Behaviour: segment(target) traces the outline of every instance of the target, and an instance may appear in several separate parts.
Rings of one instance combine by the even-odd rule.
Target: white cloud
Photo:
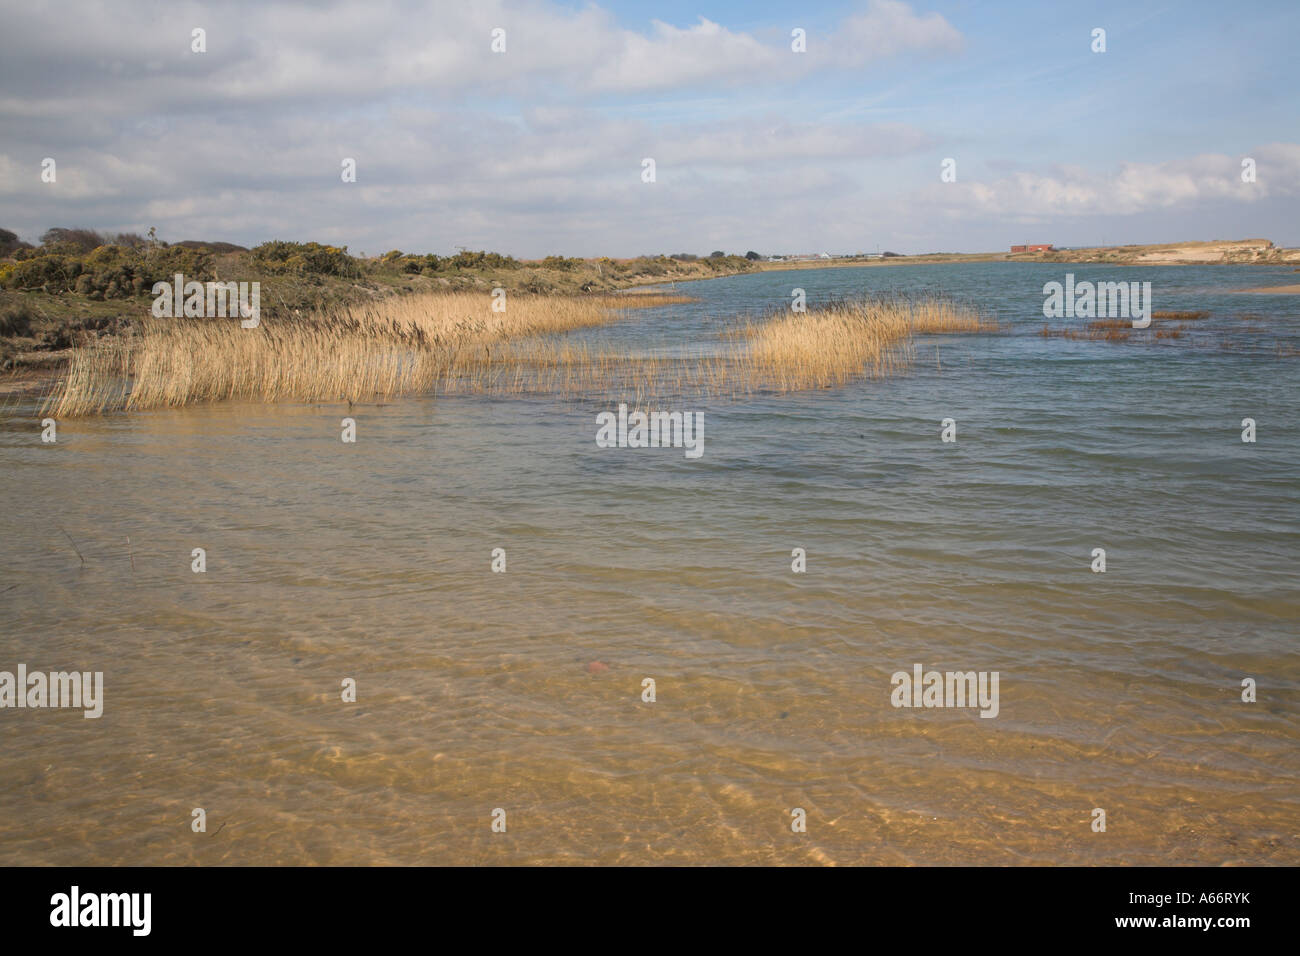
[[[883,235],[944,247],[1001,247],[1000,223],[1195,211],[1208,203],[1241,201],[1263,212],[1298,194],[1300,145],[1276,143],[1258,148],[1259,183],[1240,184],[1240,157],[1202,155],[1160,163],[1125,163],[1100,172],[1072,165],[1022,169],[990,178],[939,184],[937,174],[947,135],[930,110],[889,112],[912,123],[829,121],[825,116],[879,116],[867,111],[795,110],[818,71],[834,71],[831,97],[854,95],[839,75],[907,54],[952,54],[962,49],[962,35],[944,17],[895,0],[872,0],[827,33],[811,32],[807,55],[791,54],[787,29],[755,34],[705,18],[684,26],[654,21],[632,30],[598,7],[567,8],[543,1],[454,3],[378,0],[372,3],[156,3],[18,7],[9,12],[0,45],[0,121],[6,132],[0,175],[7,227],[33,237],[52,224],[143,231],[157,225],[162,236],[255,242],[275,237],[332,241],[375,253],[397,246],[425,252],[472,244],[521,255],[705,251],[714,247],[864,248]],[[39,159],[50,154],[60,162],[57,188],[39,182]],[[190,53],[190,29],[208,30],[208,54]],[[658,183],[640,183],[641,159],[657,159]],[[340,182],[343,157],[358,160],[358,183]],[[490,30],[507,29],[507,53],[490,52]],[[781,109],[763,105],[771,90],[781,95]]]
[[[1241,158],[1217,154],[1205,154],[1157,163],[1122,162],[1112,174],[1098,173],[1075,166],[1062,166],[1045,173],[1018,171],[988,183],[935,184],[923,190],[917,198],[976,216],[1023,216],[1086,215],[1101,216],[1132,215],[1223,200],[1251,203],[1300,195],[1300,144],[1274,143],[1258,147],[1251,153],[1258,163],[1258,180],[1254,183],[1241,182]]]
[[[826,43],[836,52],[832,57],[793,56],[785,36],[766,41],[701,17],[696,24],[680,27],[654,19],[642,31],[620,27],[608,13],[595,6],[576,11],[543,2],[511,3],[500,0],[430,4],[405,0],[378,0],[365,4],[281,5],[247,2],[220,5],[174,4],[24,6],[6,15],[6,55],[0,74],[9,95],[0,101],[0,116],[134,113],[191,108],[221,108],[311,100],[355,106],[390,94],[421,95],[440,103],[459,93],[516,95],[596,95],[679,89],[693,85],[780,82],[812,68],[856,65],[909,50],[952,50],[960,46],[959,33],[938,14],[919,15],[899,0],[872,0],[865,14],[848,18]],[[206,29],[207,53],[192,53],[189,33],[195,25]],[[491,52],[491,30],[506,29],[506,53]]]
[[[831,38],[829,45],[835,59],[844,65],[853,65],[886,58],[913,51],[937,54],[959,52],[963,46],[962,35],[939,13],[918,14],[902,0],[871,0],[866,13],[847,18]]]

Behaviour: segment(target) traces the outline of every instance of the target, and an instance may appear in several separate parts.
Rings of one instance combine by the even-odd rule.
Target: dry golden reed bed
[[[264,319],[257,329],[244,329],[231,319],[144,319],[123,342],[76,351],[67,372],[44,402],[44,413],[68,417],[119,409],[144,409],[235,399],[258,401],[361,401],[428,392],[461,393],[620,394],[639,400],[696,393],[736,395],[764,389],[786,391],[839,385],[859,376],[881,375],[909,359],[912,336],[917,333],[983,331],[994,326],[971,309],[937,299],[849,301],[797,313],[774,314],[744,326],[712,354],[688,358],[635,357],[564,341],[563,333],[617,321],[626,309],[682,300],[676,295],[643,294],[594,297],[511,297],[504,312],[494,312],[487,294],[443,293],[394,298],[303,317]]]

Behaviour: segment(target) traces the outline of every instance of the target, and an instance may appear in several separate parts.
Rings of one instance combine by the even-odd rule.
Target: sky
[[[33,242],[51,225],[253,244],[273,239],[316,240],[368,254],[486,249],[524,258],[668,253],[979,252],[1035,241],[1067,246],[1254,237],[1300,247],[1300,2],[1021,3],[854,0],[824,4],[762,0],[565,3],[537,0],[314,2],[0,2],[0,225]],[[1254,182],[1242,182],[1246,159],[1254,160]],[[1094,52],[1096,29],[1105,30],[1105,52]],[[355,162],[355,181],[344,181],[345,160]],[[194,30],[203,29],[204,52],[195,52]]]

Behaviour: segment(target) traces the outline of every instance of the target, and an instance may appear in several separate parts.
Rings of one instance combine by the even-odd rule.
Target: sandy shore
[[[1010,253],[1002,252],[892,256],[888,258],[813,260],[771,262],[761,261],[757,263],[760,270],[769,271],[876,266],[897,266],[935,263],[1020,262],[1094,263],[1116,265],[1300,265],[1300,249],[1279,248],[1267,239],[1196,241],[1151,245],[1092,247],[1033,253]],[[1271,292],[1288,291],[1292,286],[1244,291]]]
[[[1283,285],[1235,290],[1242,293],[1271,294],[1300,294],[1300,284],[1291,284],[1289,285]]]

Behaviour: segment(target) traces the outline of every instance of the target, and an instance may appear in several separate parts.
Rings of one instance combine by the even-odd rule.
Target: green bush
[[[442,260],[440,266],[450,270],[473,269],[477,268],[500,269],[504,268],[511,269],[518,268],[520,263],[512,257],[484,251],[460,251],[455,255]]]
[[[545,257],[541,263],[542,268],[554,269],[562,271],[570,271],[582,265],[584,260],[577,258],[569,258],[554,255]]]
[[[276,274],[307,275],[328,275],[351,278],[360,278],[361,270],[357,260],[348,254],[346,247],[327,246],[314,242],[303,243],[283,241],[271,241],[255,247],[251,252],[255,261],[263,270]]]
[[[101,244],[89,251],[75,254],[49,253],[43,248],[38,255],[23,255],[11,266],[6,265],[0,276],[0,284],[12,289],[41,288],[51,293],[74,292],[99,300],[105,298],[123,298],[142,294],[157,281],[171,282],[176,273],[182,273],[187,280],[206,281],[213,278],[211,253],[201,248],[169,247],[150,248],[130,243],[130,236],[127,245]],[[53,247],[73,249],[77,244],[69,240],[59,239],[52,243]],[[76,230],[82,234],[93,234],[86,230]],[[50,230],[67,234],[70,230]]]
[[[43,288],[51,292],[69,291],[82,271],[81,263],[74,258],[62,255],[43,255],[18,262],[6,278],[6,287],[13,289]]]

